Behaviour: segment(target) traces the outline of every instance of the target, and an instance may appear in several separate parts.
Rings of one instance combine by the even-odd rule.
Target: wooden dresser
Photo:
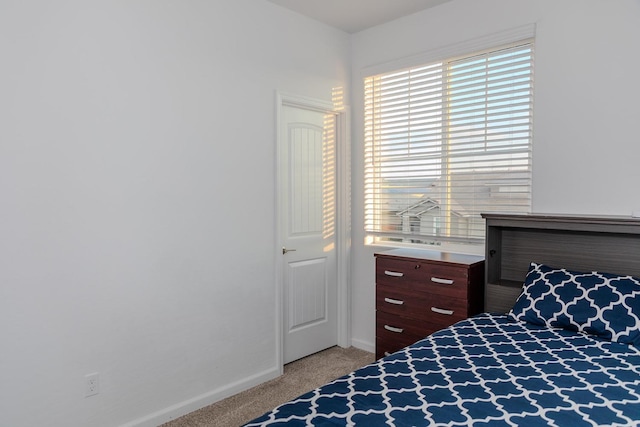
[[[438,330],[483,311],[484,281],[484,257],[415,249],[396,249],[376,253],[376,358],[381,358],[421,339]]]

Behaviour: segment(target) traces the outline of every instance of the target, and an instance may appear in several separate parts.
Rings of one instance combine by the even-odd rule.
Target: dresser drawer
[[[405,286],[399,286],[383,284],[378,284],[376,291],[376,309],[397,316],[407,317],[426,321],[435,324],[441,324],[443,327],[468,317],[468,306],[466,298],[461,298],[423,292],[417,292]]]
[[[387,337],[376,337],[376,350],[375,355],[376,359],[379,359],[404,348],[414,343],[420,339],[412,340],[408,340],[398,339],[394,337],[391,338]]]
[[[409,345],[427,336],[434,331],[428,330],[423,322],[418,323],[414,320],[410,319],[402,319],[396,316],[391,316],[388,320],[378,312],[376,324],[376,348],[385,348],[385,351],[392,352]]]
[[[466,298],[469,278],[468,273],[468,268],[449,265],[442,265],[404,260],[388,259],[383,259],[379,258],[376,264],[376,283],[404,287],[408,290],[420,288],[427,292],[436,294],[453,296],[462,298]]]
[[[442,323],[437,321],[426,321],[402,316],[398,316],[381,311],[377,311],[376,316],[376,337],[386,337],[411,343],[423,338],[438,330],[443,328]]]

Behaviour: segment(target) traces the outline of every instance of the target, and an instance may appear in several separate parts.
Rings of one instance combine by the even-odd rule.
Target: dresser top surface
[[[404,248],[395,249],[382,251],[374,253],[375,257],[395,258],[412,259],[422,261],[434,261],[466,265],[471,265],[483,262],[485,257],[480,256],[438,251],[422,249]]]

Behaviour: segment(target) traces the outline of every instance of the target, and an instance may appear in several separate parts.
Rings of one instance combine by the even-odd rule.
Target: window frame
[[[531,24],[443,48],[412,57],[364,69],[362,73],[362,81],[379,75],[428,65],[439,62],[448,63],[525,44],[530,45],[531,49],[531,65],[533,69],[535,45],[535,25]],[[415,236],[409,232],[385,232],[379,228],[371,227],[371,212],[370,203],[367,199],[371,190],[368,186],[372,178],[366,176],[370,171],[371,155],[371,147],[368,141],[371,137],[366,134],[372,131],[371,124],[366,123],[367,118],[366,107],[363,102],[364,115],[365,161],[365,176],[364,189],[365,201],[364,210],[365,244],[383,244],[387,246],[403,246],[417,242],[422,246],[426,244],[439,246],[459,243],[468,244],[484,244],[484,225],[482,225],[482,234],[473,238],[447,235],[443,236],[434,235],[428,238]],[[525,173],[528,174],[528,188],[527,192],[528,202],[524,209],[517,212],[531,212],[531,204],[532,182],[531,178],[532,166],[533,124],[531,120],[528,130],[528,168]],[[533,98],[533,70],[531,70],[530,97]],[[367,103],[366,88],[363,101]],[[531,100],[531,118],[533,113],[532,107],[533,100]]]

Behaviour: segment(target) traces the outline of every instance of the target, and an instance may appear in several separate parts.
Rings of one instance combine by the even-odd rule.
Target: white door
[[[282,248],[283,332],[283,363],[287,363],[337,344],[337,325],[336,218],[336,114],[286,104],[281,107],[279,149],[279,195],[280,205],[279,210]]]

